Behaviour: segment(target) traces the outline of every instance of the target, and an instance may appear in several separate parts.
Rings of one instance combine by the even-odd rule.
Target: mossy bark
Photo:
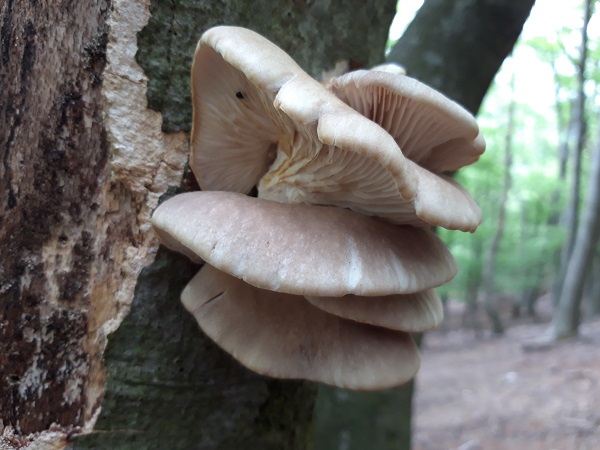
[[[198,268],[184,258],[161,249],[152,265],[146,268],[139,277],[130,313],[115,333],[111,335],[104,357],[108,378],[101,414],[92,433],[75,439],[74,449],[235,449],[306,449],[312,446],[312,416],[317,386],[310,383],[269,379],[250,373],[217,347],[199,331],[197,326],[180,305],[179,293]],[[330,69],[339,61],[346,61],[349,66],[367,66],[382,60],[388,29],[394,13],[395,2],[387,0],[365,3],[360,1],[344,2],[246,2],[233,0],[220,2],[172,1],[152,1],[150,8],[152,16],[147,26],[139,35],[138,60],[149,79],[148,104],[164,116],[163,130],[168,132],[189,131],[191,116],[189,93],[189,68],[196,43],[203,31],[216,24],[232,24],[249,27],[263,34],[288,51],[307,71],[318,77],[322,71]],[[182,185],[184,190],[190,188],[189,177]]]

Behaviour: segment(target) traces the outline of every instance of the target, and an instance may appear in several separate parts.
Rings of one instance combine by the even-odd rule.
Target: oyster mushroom
[[[328,205],[351,209],[366,215],[378,216],[394,223],[424,226],[433,225],[473,232],[481,220],[479,208],[467,192],[454,181],[436,173],[475,161],[483,150],[483,141],[471,116],[459,106],[416,80],[410,80],[404,92],[393,83],[400,75],[381,71],[359,72],[354,78],[346,76],[329,81],[330,91],[307,75],[286,53],[255,32],[237,27],[216,27],[204,33],[196,51],[192,72],[192,96],[194,104],[191,167],[203,190],[224,190],[247,193],[257,184],[260,197],[288,203]],[[407,97],[406,107],[397,108],[399,95],[388,95],[385,90],[375,88],[368,74],[374,74],[377,80],[392,86],[391,92]],[[360,79],[369,87],[364,98],[359,97],[362,89],[352,87]],[[435,172],[428,171],[421,163],[430,161]],[[426,133],[428,129],[441,129],[440,133]],[[354,91],[358,92],[358,100],[352,101]],[[405,94],[415,89],[416,95]],[[441,163],[450,160],[460,163]]]
[[[313,306],[302,297],[256,288],[206,264],[182,292],[182,303],[194,316],[205,333],[245,366],[260,374],[281,378],[299,378],[317,381],[346,388],[369,390],[386,388],[408,381],[418,371],[419,359],[417,349],[408,333],[395,331],[343,319],[325,312]]]
[[[182,193],[161,204],[153,214],[153,223],[163,242],[186,255],[202,259],[218,269],[259,288],[291,294],[332,297],[339,297],[349,294],[364,296],[381,296],[402,293],[412,293],[438,286],[451,279],[457,271],[454,259],[440,239],[429,230],[415,227],[401,227],[373,218],[339,208],[303,205],[293,205],[245,196],[237,193],[217,191]]]
[[[460,107],[416,81],[397,81],[397,71],[365,71],[329,80],[326,88],[308,76],[286,53],[254,32],[236,27],[218,27],[205,32],[197,48],[192,71],[193,122],[190,165],[203,191],[178,195],[162,204],[153,214],[153,224],[164,244],[206,264],[184,290],[182,301],[208,335],[243,364],[260,373],[283,378],[304,378],[356,389],[376,389],[401,384],[413,376],[418,367],[418,356],[408,332],[428,330],[438,324],[442,316],[441,302],[432,289],[449,280],[457,272],[454,260],[440,240],[428,229],[431,224],[473,232],[480,220],[479,208],[464,189],[441,173],[474,162],[485,145],[471,116]],[[244,196],[257,186],[258,198]]]

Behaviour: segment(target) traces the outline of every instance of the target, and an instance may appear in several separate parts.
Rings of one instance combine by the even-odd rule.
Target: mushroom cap
[[[275,154],[273,146],[289,126],[285,117],[273,107],[273,103],[276,95],[283,85],[304,72],[285,52],[258,34],[243,28],[223,26],[210,29],[203,34],[195,52],[191,73],[193,112],[190,165],[202,190],[226,190],[247,193],[254,187],[273,161]]]
[[[368,390],[383,389],[404,383],[414,376],[419,366],[419,357],[416,347],[408,334],[351,321],[327,313],[311,305],[303,297],[262,290],[249,285],[206,264],[184,289],[181,298],[186,309],[193,314],[203,331],[221,347],[248,368],[261,374],[279,378],[298,378],[311,380],[346,388]]]
[[[431,289],[411,294],[403,294],[375,297],[363,297],[352,295],[341,297],[316,297],[306,296],[307,301],[325,311],[343,318],[400,331],[411,332],[423,332],[434,328],[440,324],[443,319],[443,305],[435,290]]]
[[[258,183],[260,197],[288,203],[329,205],[352,209],[365,215],[375,215],[397,224],[435,225],[472,232],[481,221],[477,207],[469,194],[441,176],[433,185],[438,189],[430,195],[419,195],[420,168],[404,156],[393,137],[378,124],[353,109],[305,73],[287,54],[264,38],[250,30],[234,27],[216,27],[203,34],[197,49],[192,69],[192,94],[194,109],[190,164],[203,190],[222,190],[247,193]],[[441,203],[451,205],[443,215],[431,213],[433,207],[426,202],[435,198],[435,207]],[[423,217],[434,218],[443,217],[438,221],[424,221]],[[417,196],[421,206],[417,208],[415,203]],[[377,72],[392,77],[389,73]]]
[[[289,153],[298,141],[305,145],[295,159],[312,158],[325,145],[342,145],[348,153],[354,153],[357,158],[353,166],[361,160],[374,159],[370,171],[378,171],[377,177],[401,180],[395,192],[409,199],[414,196],[415,183],[406,171],[406,162],[393,141],[374,124],[349,107],[307,74],[282,50],[260,35],[245,28],[223,26],[213,28],[204,33],[197,47],[192,68],[191,80],[194,111],[190,164],[202,190],[223,190],[247,193],[255,186],[275,158],[275,152]],[[346,130],[355,130],[360,129],[352,136],[346,137]],[[346,125],[341,133],[337,128],[340,122]],[[341,163],[336,169],[344,172]]]
[[[435,173],[453,171],[477,161],[485,149],[485,141],[473,116],[461,106],[430,87],[410,77],[381,70],[359,70],[328,80],[327,87],[339,98],[366,117],[380,125],[393,137],[405,156],[413,162]]]
[[[259,288],[292,294],[317,296],[338,297],[348,294],[371,296],[416,292],[443,284],[454,276],[457,269],[454,259],[440,239],[427,229],[396,226],[383,221],[338,208],[285,204],[228,192],[208,191],[186,193],[174,197],[158,207],[152,219],[158,234],[166,244],[177,241],[176,250],[184,247],[215,267]]]

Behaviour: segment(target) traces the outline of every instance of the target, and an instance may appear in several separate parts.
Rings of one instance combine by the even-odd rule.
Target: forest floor
[[[431,333],[425,337],[422,353],[422,363],[417,380],[412,450],[600,450],[600,319],[583,323],[579,339],[560,342],[549,346],[543,345],[530,351],[527,346],[544,334],[548,324],[520,324],[510,326],[504,337],[496,338],[486,333],[476,337],[472,330],[455,330]]]

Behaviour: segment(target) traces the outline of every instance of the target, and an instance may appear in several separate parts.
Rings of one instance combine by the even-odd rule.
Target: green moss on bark
[[[161,112],[164,117],[163,130],[168,131],[189,130],[191,119],[191,110],[189,92],[189,70],[194,50],[202,33],[211,27],[222,24],[241,26],[255,30],[271,40],[288,52],[302,67],[315,77],[319,77],[322,71],[333,68],[338,60],[347,60],[354,67],[370,66],[382,61],[389,27],[395,11],[395,1],[379,0],[368,2],[358,0],[300,1],[287,1],[283,2],[234,0],[214,2],[200,2],[192,0],[152,1],[151,8],[152,17],[146,28],[139,34],[139,49],[137,58],[149,78],[148,89],[149,107]]]

